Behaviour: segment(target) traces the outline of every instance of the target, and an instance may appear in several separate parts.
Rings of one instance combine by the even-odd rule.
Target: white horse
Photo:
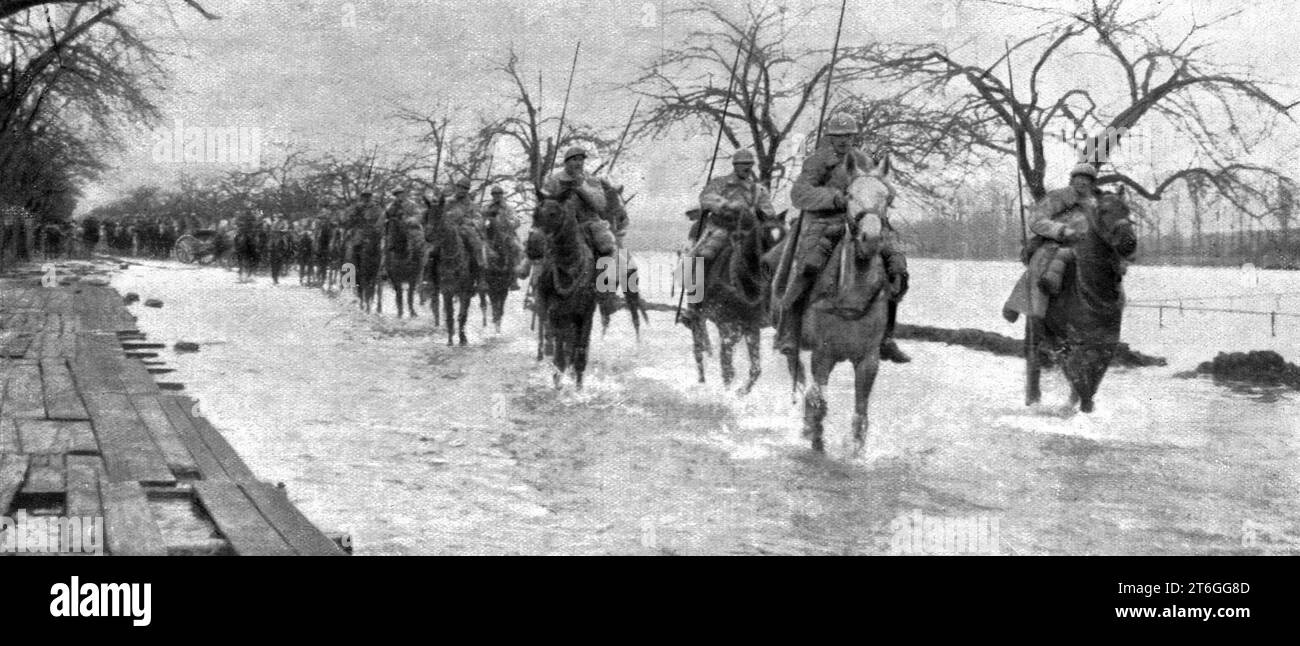
[[[823,394],[833,368],[842,361],[851,361],[855,374],[855,412],[853,418],[853,455],[858,455],[866,444],[869,398],[880,365],[880,346],[886,331],[890,294],[880,250],[884,235],[893,235],[886,215],[896,193],[887,181],[890,171],[888,156],[869,168],[859,168],[850,154],[845,160],[845,169],[852,179],[847,191],[848,199],[846,231],[815,286],[802,322],[801,349],[811,350],[812,383],[804,392],[804,435],[816,451],[823,451],[823,422],[828,407]],[[792,358],[791,367],[796,384],[803,384],[802,359]],[[855,228],[857,235],[848,235]]]

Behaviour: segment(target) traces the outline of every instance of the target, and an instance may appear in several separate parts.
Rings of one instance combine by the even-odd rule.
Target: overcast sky
[[[191,11],[177,10],[174,20],[145,16],[156,44],[177,54],[168,60],[173,76],[168,92],[158,98],[167,124],[259,128],[268,140],[293,140],[314,149],[353,149],[394,139],[401,129],[386,118],[398,103],[414,107],[459,106],[466,120],[478,111],[500,115],[511,108],[508,80],[490,69],[512,45],[521,57],[521,69],[533,79],[542,71],[544,111],[559,112],[575,42],[583,41],[569,115],[583,121],[618,128],[626,119],[636,98],[607,89],[609,83],[627,80],[665,44],[670,47],[691,27],[670,11],[688,5],[690,0],[539,1],[353,0],[291,0],[285,1],[203,0],[203,5],[223,19],[207,22]],[[997,59],[1005,39],[1030,34],[1047,16],[976,0],[850,0],[842,42],[849,46],[873,40],[939,40],[961,48],[966,59],[988,64]],[[1246,8],[1243,16],[1218,27],[1214,52],[1220,61],[1290,85],[1277,90],[1284,100],[1297,100],[1295,26],[1300,24],[1300,4],[1289,0],[1162,2],[1151,0],[1133,8],[1169,6],[1161,26],[1172,38],[1195,17],[1217,15],[1233,4]],[[695,137],[688,140],[642,143],[625,153],[619,179],[645,195],[634,217],[678,217],[699,192],[713,138]],[[204,171],[200,166],[155,163],[151,156],[152,134],[141,130],[137,146],[114,159],[120,168],[88,191],[83,210],[139,183],[167,183],[180,171]],[[805,42],[829,48],[839,3],[793,0],[791,8],[821,6],[814,19],[796,27]],[[1069,59],[1079,67],[1045,79],[1055,89],[1105,82],[1105,71],[1091,68],[1100,59]],[[1287,163],[1298,176],[1292,144],[1266,153],[1274,163]],[[1074,0],[1038,3],[1045,8],[1074,8]],[[741,14],[739,0],[718,3]],[[1295,141],[1294,125],[1279,141]]]

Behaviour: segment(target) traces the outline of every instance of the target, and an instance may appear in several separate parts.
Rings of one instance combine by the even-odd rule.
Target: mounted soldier
[[[418,227],[420,223],[414,207],[406,198],[407,189],[399,188],[392,191],[393,201],[385,210],[384,217],[385,253],[396,252],[404,254],[406,250],[406,235],[412,223]],[[421,227],[419,235],[423,238],[423,231]]]
[[[776,305],[778,316],[777,349],[786,355],[798,356],[802,316],[808,304],[809,292],[845,231],[848,201],[846,190],[852,180],[845,163],[851,155],[857,168],[873,168],[876,162],[853,146],[853,138],[859,134],[857,120],[849,114],[839,113],[831,116],[826,123],[826,143],[804,160],[800,174],[791,190],[792,207],[802,210],[800,229],[783,295]],[[891,287],[887,326],[880,350],[880,358],[900,363],[911,361],[892,338],[898,303],[907,291],[908,276],[905,258],[890,228],[883,239],[880,251]]]
[[[750,151],[741,149],[732,156],[734,173],[712,179],[699,195],[699,217],[705,218],[705,228],[688,254],[689,258],[702,258],[705,264],[704,274],[708,275],[708,266],[730,242],[733,232],[752,230],[756,225],[768,226],[777,219],[767,187],[758,182],[753,170],[755,159]],[[701,302],[690,302],[680,319],[689,329],[698,320]]]
[[[1022,260],[1027,266],[1027,272],[1013,291],[1003,311],[1004,318],[1011,322],[1015,322],[1020,312],[1041,320],[1045,315],[1050,297],[1059,293],[1067,270],[1073,267],[1074,254],[1072,246],[1083,238],[1096,211],[1099,193],[1096,188],[1097,168],[1089,163],[1080,163],[1071,170],[1069,186],[1050,191],[1032,207],[1030,231],[1034,234],[1022,252]]]
[[[379,226],[382,212],[379,204],[373,201],[373,192],[364,190],[360,195],[360,201],[349,209],[344,221],[344,227],[348,238],[353,241],[358,234],[370,231]]]
[[[442,216],[442,227],[446,230],[453,230],[459,233],[472,262],[480,272],[486,263],[486,251],[480,231],[482,217],[479,207],[470,196],[472,182],[467,178],[462,178],[454,184],[454,196],[446,203]]]
[[[517,289],[517,278],[514,274],[521,259],[523,250],[517,232],[520,223],[509,204],[505,200],[504,190],[497,185],[491,189],[492,201],[484,210],[485,230],[485,239],[499,257],[499,263],[511,270],[511,289]]]
[[[551,174],[544,182],[541,191],[544,198],[553,199],[561,203],[566,211],[574,215],[579,225],[583,227],[597,256],[611,256],[617,252],[617,241],[606,218],[607,201],[603,184],[585,171],[584,166],[587,155],[583,147],[573,146],[566,151],[562,168]]]

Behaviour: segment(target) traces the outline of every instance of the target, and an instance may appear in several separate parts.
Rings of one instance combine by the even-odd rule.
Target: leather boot
[[[882,341],[880,349],[880,355],[881,359],[897,363],[906,363],[911,361],[911,358],[901,350],[893,338],[895,324],[898,305],[896,301],[891,301],[888,305],[888,315],[885,335]]]
[[[782,298],[778,305],[779,317],[777,329],[776,349],[787,356],[798,356],[801,334],[802,318],[807,302],[807,292],[813,281],[808,273],[801,273],[792,277],[786,288]]]
[[[888,305],[888,314],[885,334],[880,347],[880,355],[881,359],[897,363],[906,363],[911,361],[910,357],[901,350],[893,338],[899,302],[908,290],[908,273],[905,255],[894,249],[891,244],[882,245],[881,252],[882,258],[891,293]]]

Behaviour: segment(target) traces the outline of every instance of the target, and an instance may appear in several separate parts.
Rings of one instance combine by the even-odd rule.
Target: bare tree
[[[677,127],[717,133],[718,128],[732,149],[751,145],[757,159],[756,170],[761,181],[769,187],[784,174],[797,151],[781,146],[798,138],[795,129],[817,107],[830,65],[830,50],[792,47],[796,25],[809,23],[818,7],[799,11],[787,19],[790,8],[785,4],[748,1],[742,16],[733,16],[709,2],[698,2],[674,12],[689,24],[701,25],[690,32],[682,43],[643,66],[637,79],[620,86],[652,101],[650,111],[636,123],[635,135],[659,139]],[[865,76],[863,64],[874,45],[841,47],[834,79],[836,85],[848,85]]]
[[[1033,198],[1045,196],[1048,167],[1046,145],[1056,132],[1086,132],[1085,159],[1105,165],[1125,136],[1142,121],[1158,114],[1180,131],[1202,162],[1161,176],[1149,185],[1116,168],[1102,174],[1099,182],[1124,184],[1146,199],[1158,201],[1175,182],[1194,182],[1212,189],[1236,207],[1260,216],[1259,206],[1266,202],[1267,179],[1282,176],[1276,169],[1240,160],[1270,118],[1286,117],[1295,103],[1283,103],[1268,90],[1268,81],[1214,62],[1212,34],[1215,26],[1232,14],[1196,24],[1171,38],[1152,27],[1162,8],[1138,15],[1126,14],[1124,0],[1090,0],[1084,9],[1075,13],[1024,7],[1050,16],[1037,33],[1013,43],[1010,48],[1018,63],[1031,62],[1028,73],[1019,73],[1014,96],[1003,58],[981,61],[963,59],[939,44],[894,44],[873,52],[873,79],[894,85],[908,112],[900,116],[905,121],[931,121],[931,150],[977,150],[988,157],[1014,157]],[[1088,67],[1090,77],[1115,72],[1123,79],[1117,96],[1100,96],[1100,89],[1079,87],[1051,96],[1042,80],[1053,66],[1076,76],[1080,71],[1069,60],[1071,47],[1089,54],[1088,61],[1105,61]],[[1100,107],[1119,103],[1118,110]],[[924,164],[923,156],[911,161]]]
[[[575,144],[583,144],[593,156],[612,150],[617,141],[601,129],[571,117],[564,122],[564,131],[551,136],[551,131],[559,127],[558,109],[555,117],[544,117],[538,100],[528,87],[520,68],[519,58],[513,50],[509,50],[505,58],[494,70],[506,75],[512,85],[511,94],[515,102],[515,112],[491,123],[486,123],[479,134],[481,142],[487,145],[487,141],[499,137],[518,145],[525,167],[510,169],[511,160],[496,159],[499,170],[494,169],[494,175],[500,179],[514,179],[517,186],[531,184],[538,192],[547,172],[551,170],[548,166],[557,156],[558,151]],[[577,106],[570,106],[569,115],[577,111]]]

